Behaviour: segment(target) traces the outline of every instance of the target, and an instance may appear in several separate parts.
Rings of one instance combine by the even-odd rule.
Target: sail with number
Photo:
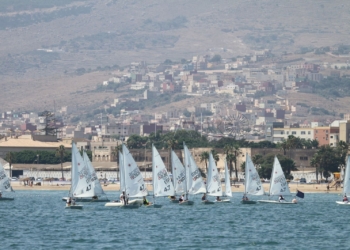
[[[269,193],[271,196],[276,195],[290,195],[290,191],[283,171],[280,163],[277,157],[275,155],[274,161],[272,175],[270,181],[270,188]]]
[[[174,189],[172,182],[165,165],[159,153],[156,148],[152,144],[152,159],[153,187],[154,196],[156,197],[161,196],[173,196],[175,192]]]
[[[226,158],[225,161],[225,195],[229,197],[232,197],[232,192],[231,187],[230,176],[228,168]]]
[[[5,170],[3,166],[0,161],[0,191],[3,192],[10,192],[14,190],[12,189],[9,177],[6,175]]]
[[[247,152],[246,156],[245,169],[245,194],[258,195],[264,195],[264,190],[258,173],[250,157]]]
[[[119,151],[118,150],[119,158],[119,172],[120,186],[120,190],[121,192],[126,191],[125,182],[125,177],[123,169],[124,169],[123,160],[123,154]]]
[[[74,143],[72,145],[72,164],[71,168],[72,178],[71,193],[70,195],[74,197],[90,197],[94,196],[94,192],[93,183],[97,177],[98,176],[91,176],[89,169],[87,165],[85,165],[84,161],[79,151]]]
[[[147,196],[148,193],[146,187],[144,180],[141,174],[140,170],[131,154],[126,146],[123,143],[122,153],[123,151],[123,167],[124,167],[123,171],[122,171],[124,175],[125,181],[126,194],[130,197],[140,197]]]
[[[91,183],[94,194],[94,196],[98,196],[105,195],[105,193],[102,188],[102,187],[98,178],[95,170],[88,156],[84,150],[83,155],[84,163],[87,168],[86,173],[86,178],[89,183]]]
[[[189,149],[187,147],[184,142],[185,165],[186,171],[187,186],[187,193],[192,194],[206,193],[206,188],[201,176],[201,173],[190,153]]]
[[[220,177],[212,154],[210,151],[209,156],[209,160],[207,178],[207,194],[211,196],[222,196],[221,182]]]
[[[178,157],[174,151],[172,149],[171,154],[172,168],[174,188],[175,192],[175,195],[181,195],[185,193],[186,193],[186,176],[185,169],[183,165]]]
[[[350,158],[348,155],[347,160],[347,164],[346,164],[344,180],[343,185],[343,195],[349,195],[350,193]]]

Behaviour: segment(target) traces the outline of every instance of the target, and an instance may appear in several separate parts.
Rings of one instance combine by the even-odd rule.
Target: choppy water
[[[350,249],[349,225],[350,206],[339,206],[334,203],[342,197],[336,194],[306,194],[304,201],[297,205],[279,205],[267,204],[245,205],[240,204],[241,193],[234,193],[233,203],[227,204],[204,205],[200,204],[200,196],[196,197],[194,206],[180,206],[170,203],[167,198],[157,198],[157,203],[165,205],[160,209],[143,208],[128,210],[117,208],[106,208],[103,203],[84,203],[84,210],[69,210],[64,208],[66,204],[60,199],[68,192],[54,191],[17,191],[15,201],[0,202],[1,224],[0,230],[1,240],[0,249],[137,249],[297,249]],[[107,194],[110,198],[118,197],[116,192]]]

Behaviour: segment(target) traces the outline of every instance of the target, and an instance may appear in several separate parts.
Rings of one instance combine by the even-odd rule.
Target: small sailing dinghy
[[[270,181],[269,197],[270,196],[287,196],[291,195],[287,182],[280,163],[275,155],[274,161],[272,175]],[[288,202],[284,200],[258,200],[258,202],[263,203],[285,204],[298,204],[295,202]]]
[[[154,200],[153,204],[146,205],[146,207],[160,208],[163,206],[159,204],[156,204],[156,197],[169,196],[174,196],[175,194],[174,188],[169,175],[166,169],[166,167],[159,153],[155,147],[156,146],[152,145],[152,170],[153,194]]]
[[[186,176],[185,169],[183,165],[178,157],[174,151],[172,149],[171,153],[172,169],[173,176],[172,174],[175,195],[174,193],[175,200],[174,198],[170,201],[173,203],[179,203],[179,201],[176,197],[176,195],[181,195],[185,193],[186,193]]]
[[[123,169],[124,169],[123,160],[123,154],[119,151],[118,150],[119,158],[119,171],[120,189],[120,193],[124,192],[126,191],[125,182],[125,177]],[[105,206],[110,207],[119,207],[124,206],[124,202],[122,200],[118,200],[116,201],[112,201],[105,204]],[[121,195],[120,197],[122,197]]]
[[[343,182],[343,189],[342,193],[344,198],[343,197],[343,201],[336,201],[337,204],[342,205],[350,205],[350,203],[348,199],[347,194],[349,195],[350,193],[350,158],[348,155],[347,160],[347,162],[345,170],[345,174]]]
[[[72,180],[70,193],[70,197],[71,203],[66,202],[66,209],[81,209],[84,207],[81,205],[75,204],[75,198],[84,198],[93,196],[92,179],[87,177],[86,172],[86,167],[83,159],[75,144],[72,142],[72,161],[71,174]]]
[[[222,196],[221,181],[219,175],[213,156],[211,152],[209,154],[208,168],[207,179],[207,195],[210,196],[218,197]],[[201,202],[204,204],[214,204],[214,201],[205,200]],[[221,202],[221,200],[216,200],[216,202]]]
[[[256,201],[249,200],[247,195],[264,195],[264,190],[258,173],[250,157],[247,152],[246,156],[245,169],[245,189],[242,201],[240,202],[243,204],[255,204],[258,202]]]
[[[89,183],[91,183],[92,192],[92,196],[88,197],[76,198],[76,201],[81,202],[104,202],[109,201],[102,187],[98,178],[95,170],[88,156],[84,150],[83,154],[84,166],[80,174],[85,176]],[[61,200],[67,201],[70,197],[65,197]],[[70,192],[71,194],[71,189]]]
[[[184,201],[180,202],[179,201],[179,205],[193,205],[194,202],[188,200],[188,194],[190,194],[194,195],[202,193],[206,193],[206,188],[202,179],[201,174],[194,160],[191,155],[189,150],[185,144],[184,142],[185,167],[186,171],[185,170],[186,176],[186,197]]]
[[[224,197],[232,197],[232,193],[231,186],[230,176],[228,168],[226,158],[225,161],[225,193]],[[216,201],[216,202],[223,203],[231,203],[231,202],[229,198],[225,198],[220,201]]]
[[[0,201],[10,201],[15,199],[12,197],[4,197],[2,196],[4,192],[6,193],[10,192],[14,192],[11,186],[10,180],[8,176],[6,175],[5,170],[1,163],[0,161]]]

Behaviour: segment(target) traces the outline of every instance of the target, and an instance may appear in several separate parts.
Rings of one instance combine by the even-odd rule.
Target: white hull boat
[[[210,205],[215,204],[215,202],[206,200],[207,201],[202,201],[202,204],[206,205]]]
[[[84,207],[81,205],[66,205],[66,207],[64,208],[69,209],[81,209]]]
[[[342,205],[350,205],[350,202],[336,201],[337,204]]]
[[[231,203],[230,199],[224,199],[220,201],[215,201],[215,203]]]
[[[264,203],[279,204],[297,204],[297,202],[291,202],[283,201],[279,202],[281,201],[269,200],[258,200],[259,203]]]
[[[14,198],[6,197],[2,197],[1,196],[0,201],[10,201],[14,200]]]

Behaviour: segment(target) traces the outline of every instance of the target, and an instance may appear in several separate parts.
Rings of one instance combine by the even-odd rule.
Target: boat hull
[[[336,201],[337,204],[342,205],[350,205],[350,202]]]
[[[215,203],[231,203],[230,199],[226,199],[219,201],[215,201]]]
[[[171,203],[179,203],[179,200],[170,200]]]
[[[109,202],[104,205],[107,207],[119,207],[124,206],[124,203],[118,202]]]
[[[81,209],[84,207],[81,205],[73,205],[67,206],[67,204],[65,208],[68,209]]]
[[[195,203],[192,201],[186,200],[188,201],[179,202],[179,205],[184,206],[188,205],[192,205]]]
[[[279,204],[296,204],[298,203],[292,202],[282,202],[271,200],[258,200],[259,203],[264,203]]]
[[[243,200],[240,202],[243,204],[256,204],[257,202],[257,201]]]
[[[10,201],[14,200],[14,198],[6,197],[2,197],[1,196],[0,201]]]
[[[216,204],[212,201],[202,201],[202,204],[207,205],[209,205]]]
[[[76,198],[74,199],[78,202],[107,202],[110,200],[106,198],[100,199],[84,198],[83,198]],[[63,196],[62,201],[66,201],[70,198],[68,197],[64,197]]]
[[[143,203],[143,200],[141,199],[135,199],[133,200],[129,200],[128,204],[132,204],[136,203],[140,205],[144,204]]]

